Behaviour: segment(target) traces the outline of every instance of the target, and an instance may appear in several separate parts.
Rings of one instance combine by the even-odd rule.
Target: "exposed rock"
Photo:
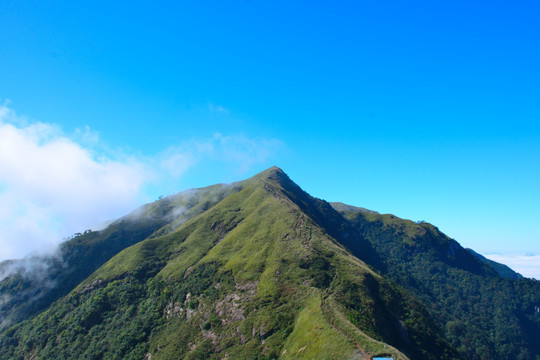
[[[185,279],[191,272],[193,268],[192,266],[189,266],[186,270],[183,277]]]
[[[194,316],[195,314],[196,316],[196,311],[195,311],[191,309],[187,308],[186,311],[186,319],[187,321],[191,320]]]
[[[242,290],[246,292],[243,295],[243,299],[248,300],[248,301],[255,297],[257,290],[257,289],[259,282],[258,280],[250,282],[247,282],[243,284],[238,284],[238,282],[235,286],[237,290]]]
[[[82,290],[79,290],[78,293],[83,293],[91,291],[99,287],[103,284],[103,280],[101,279],[96,279],[89,284],[85,285]]]
[[[266,338],[269,332],[267,330],[266,332],[265,325],[263,324],[261,324],[259,328],[259,333],[261,338],[264,339]]]
[[[240,329],[240,326],[237,326],[236,330],[237,334],[240,339],[241,344],[245,344],[247,341],[247,340],[243,334],[242,333]]]
[[[235,287],[236,287],[237,290],[251,290],[255,289],[256,290],[259,283],[259,282],[257,279],[256,281],[248,282],[241,284],[236,283]]]
[[[215,309],[216,315],[222,318],[222,322],[225,324],[230,324],[233,322],[240,321],[245,319],[244,310],[240,306],[241,297],[236,293],[232,293],[227,295],[223,300],[216,302]]]
[[[205,339],[210,339],[214,345],[216,344],[219,338],[218,337],[214,332],[210,330],[206,331],[205,332],[203,329],[202,334]]]
[[[174,304],[171,302],[166,306],[165,311],[164,310],[167,319],[174,317],[179,317],[183,314],[184,310],[181,306],[180,308],[180,303],[176,302]]]

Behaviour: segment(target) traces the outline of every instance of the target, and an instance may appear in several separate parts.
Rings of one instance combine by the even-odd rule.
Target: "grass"
[[[329,360],[334,359],[363,359],[352,342],[342,335],[342,333],[326,322],[321,309],[321,299],[319,294],[315,293],[307,300],[305,306],[299,314],[295,322],[294,329],[284,346],[280,359],[325,359]]]
[[[221,359],[360,359],[383,352],[392,353],[396,359],[407,360],[400,352],[367,335],[348,320],[344,309],[334,300],[333,294],[342,288],[344,280],[362,286],[362,280],[368,276],[373,279],[374,289],[387,289],[385,281],[364,263],[347,252],[329,233],[337,232],[342,218],[327,207],[310,207],[314,201],[296,186],[282,181],[284,177],[274,169],[238,185],[230,194],[215,196],[209,191],[199,198],[197,204],[190,204],[193,216],[176,229],[169,227],[154,232],[151,237],[120,252],[78,287],[71,297],[77,303],[64,302],[64,311],[78,311],[86,315],[86,327],[93,336],[87,338],[86,348],[99,352],[98,339],[104,332],[128,347],[137,334],[127,334],[125,339],[119,337],[123,330],[113,327],[121,321],[137,321],[144,334],[144,343],[138,342],[137,356],[144,350],[152,354],[152,358]],[[384,301],[375,299],[379,294],[361,288],[356,294],[366,305],[388,306]],[[370,323],[368,330],[384,335],[386,326],[395,326],[396,318],[390,323]],[[333,230],[326,229],[319,221],[331,210],[334,217]],[[103,280],[95,289],[90,286],[98,279]],[[51,337],[42,342],[50,344],[57,340]],[[74,317],[69,326],[80,326]],[[33,328],[32,333],[40,333],[28,323],[25,329]],[[165,198],[170,204],[181,200]],[[59,313],[54,306],[49,314]],[[180,308],[172,317],[170,310]],[[149,211],[159,211],[154,204]],[[295,199],[302,199],[302,204],[298,206]]]
[[[393,347],[385,343],[372,338],[352,324],[343,314],[343,309],[339,309],[339,306],[331,295],[323,301],[322,308],[326,319],[362,349],[362,351],[372,356],[379,354],[390,354],[396,360],[409,360],[406,356]]]

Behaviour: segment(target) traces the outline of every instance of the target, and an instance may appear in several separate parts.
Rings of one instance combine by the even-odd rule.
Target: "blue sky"
[[[188,188],[243,179],[276,164],[311,195],[331,201],[341,201],[406,218],[429,221],[467,247],[488,254],[528,260],[528,275],[540,278],[540,234],[538,227],[540,195],[540,5],[534,1],[347,1],[339,2],[277,1],[127,2],[0,1],[0,142],[0,196],[4,205],[0,209],[0,242],[5,245],[0,257],[23,256],[24,251],[47,248],[65,235],[121,215],[141,203]],[[40,233],[48,240],[37,242]]]

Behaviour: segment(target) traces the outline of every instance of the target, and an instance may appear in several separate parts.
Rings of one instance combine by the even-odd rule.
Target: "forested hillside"
[[[364,263],[350,254],[330,234],[336,229],[321,227],[317,221],[327,219],[328,211],[336,217],[327,222],[333,226],[344,219],[327,204],[311,198],[278,169],[274,168],[239,185],[235,191],[173,231],[150,237],[118,253],[72,291],[31,320],[24,321],[4,331],[0,339],[0,357],[18,359],[32,358],[45,359],[168,359],[175,358],[198,359],[267,359],[284,358],[367,359],[371,356],[388,354],[397,359],[459,359],[459,355],[445,340],[421,303],[412,296],[374,272]]]
[[[0,334],[0,359],[369,359],[376,355],[405,359],[540,359],[540,282],[515,276],[512,271],[465,249],[430,224],[413,222],[359,207],[333,203],[311,197],[276,167],[241,182],[192,190],[148,204],[99,231],[90,231],[64,242],[58,256],[5,262],[0,267],[5,276],[0,283],[2,330]]]
[[[432,316],[444,331],[447,339],[465,356],[472,359],[531,359],[540,358],[540,314],[537,310],[540,305],[540,281],[520,277],[502,265],[482,259],[442,233],[435,226],[423,222],[417,223],[390,215],[352,211],[341,211],[345,218],[349,220],[362,238],[369,241],[377,253],[380,263],[373,263],[379,272],[412,292],[427,306]],[[362,258],[361,250],[351,247],[354,254]],[[505,270],[501,276],[501,269]]]

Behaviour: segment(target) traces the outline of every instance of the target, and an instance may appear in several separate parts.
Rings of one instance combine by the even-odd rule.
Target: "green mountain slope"
[[[145,239],[172,232],[182,224],[193,217],[205,211],[231,193],[242,187],[239,183],[231,185],[216,185],[201,189],[192,189],[143,206],[130,214],[114,222],[101,231],[92,231],[80,234],[61,244],[56,254],[49,256],[36,256],[21,260],[11,260],[0,263],[0,329],[33,316],[40,311],[46,308],[53,302],[68,293],[108,260],[124,249]]]
[[[465,249],[478,258],[483,262],[487,264],[494,270],[502,277],[512,279],[519,279],[524,277],[521,274],[517,273],[507,266],[488,259],[480,254],[476,253],[473,249]]]
[[[0,358],[14,359],[368,359],[374,355],[390,355],[397,359],[456,359],[461,357],[444,339],[441,331],[422,304],[414,297],[374,271],[345,248],[351,245],[373,263],[383,264],[368,240],[361,239],[352,225],[326,202],[310,197],[277,168],[273,168],[235,186],[234,190],[209,202],[182,224],[170,222],[161,224],[142,240],[116,254],[68,293],[32,319],[20,322],[4,331],[0,337]]]
[[[466,357],[472,359],[540,359],[540,312],[540,282],[532,279],[512,279],[500,274],[500,268],[463,248],[432,225],[424,222],[418,223],[388,215],[347,210],[340,212],[356,230],[361,238],[370,242],[377,255],[378,262],[370,262],[381,274],[412,292],[427,306],[432,317],[445,332],[445,337]],[[362,259],[362,252],[351,246],[352,253]]]

